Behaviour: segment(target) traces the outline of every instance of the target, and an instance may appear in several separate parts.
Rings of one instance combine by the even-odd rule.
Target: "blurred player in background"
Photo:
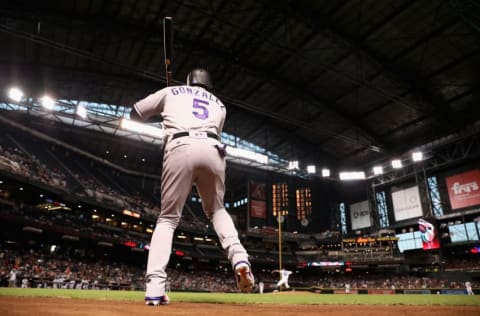
[[[470,281],[466,281],[465,284],[467,295],[474,295],[474,293],[472,289],[472,286]]]
[[[161,211],[152,238],[149,252],[146,275],[146,293],[145,298],[147,305],[161,305],[170,303],[165,288],[167,275],[165,270],[171,253],[173,235],[181,217],[184,204],[194,184],[200,196],[204,212],[211,222],[232,265],[239,289],[243,292],[250,292],[255,284],[247,254],[238,237],[238,233],[230,216],[224,208],[225,178],[226,163],[225,158],[225,147],[219,142],[226,115],[225,105],[211,92],[213,87],[209,73],[203,69],[195,69],[188,74],[187,85],[167,87],[148,96],[134,105],[130,115],[131,119],[144,121],[153,116],[162,116],[165,135],[161,190]]]
[[[262,294],[263,294],[264,290],[264,285],[263,281],[261,281],[258,283],[259,293]]]
[[[349,283],[345,283],[345,292],[346,294],[350,294],[351,290],[350,292],[351,287]]]
[[[8,275],[9,279],[9,283],[8,287],[16,287],[17,275],[18,272],[17,271],[15,268],[12,268]]]
[[[293,272],[285,269],[280,269],[282,270],[273,270],[272,273],[279,273],[280,279],[277,283],[277,288],[280,289],[283,284],[287,290],[288,289],[290,288],[288,281],[289,277],[292,273]]]

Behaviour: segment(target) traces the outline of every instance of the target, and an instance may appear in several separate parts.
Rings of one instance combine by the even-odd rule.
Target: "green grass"
[[[424,295],[420,294],[400,295],[351,295],[317,294],[305,292],[299,293],[266,294],[262,295],[256,294],[200,293],[178,292],[169,293],[172,302],[192,302],[207,303],[230,304],[323,304],[346,305],[351,304],[370,305],[461,305],[480,306],[480,298],[477,296],[455,295]],[[0,288],[0,296],[17,296],[40,297],[68,298],[81,299],[116,300],[123,300],[142,301],[144,296],[144,292],[134,291],[109,291],[49,289],[30,289],[8,288]]]

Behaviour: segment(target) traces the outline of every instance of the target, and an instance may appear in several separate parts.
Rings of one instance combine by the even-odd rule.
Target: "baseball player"
[[[345,283],[345,292],[346,294],[350,294],[350,291],[351,287],[349,283]]]
[[[11,268],[13,269],[9,272],[9,282],[8,287],[16,287],[17,276],[18,272],[15,268]]]
[[[285,269],[280,269],[282,270],[273,270],[272,273],[276,273],[275,272],[279,273],[280,277],[280,279],[277,283],[277,288],[281,289],[280,288],[282,284],[283,286],[284,284],[285,288],[289,289],[290,287],[288,283],[288,281],[289,277],[292,273],[293,272]]]
[[[162,305],[170,303],[165,290],[166,280],[166,269],[171,252],[173,235],[181,217],[182,210],[193,185],[195,185],[201,198],[204,212],[211,222],[234,270],[239,289],[243,292],[250,292],[255,284],[247,252],[240,242],[237,231],[230,216],[224,208],[225,176],[225,147],[219,142],[226,115],[225,105],[211,92],[213,88],[209,73],[203,69],[194,69],[187,75],[187,85],[167,87],[148,96],[135,104],[130,114],[131,119],[144,121],[153,116],[160,116],[163,121],[165,137],[161,190],[161,210],[152,236],[147,265],[145,301],[147,305]]]
[[[263,281],[260,281],[258,284],[259,293],[262,294],[263,294],[264,290],[264,285]]]
[[[467,295],[474,295],[474,293],[472,289],[472,286],[470,281],[466,281],[465,284]]]

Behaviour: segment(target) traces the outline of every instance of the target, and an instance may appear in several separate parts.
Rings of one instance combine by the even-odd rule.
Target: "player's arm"
[[[164,104],[164,100],[169,90],[167,89],[162,89],[150,95],[134,104],[130,113],[130,119],[140,121],[145,121],[154,116],[159,115],[163,110]]]
[[[132,108],[129,115],[130,116],[130,120],[137,121],[143,121],[143,119],[139,114],[135,108],[136,107],[132,107]]]
[[[221,108],[221,120],[218,133],[221,134],[223,130],[224,125],[226,117],[226,107],[222,105]]]

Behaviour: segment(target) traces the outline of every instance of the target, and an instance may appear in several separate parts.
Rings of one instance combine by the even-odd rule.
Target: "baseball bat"
[[[164,17],[163,22],[164,51],[165,61],[166,81],[166,85],[169,86],[172,84],[173,73],[171,68],[173,60],[173,17]]]

